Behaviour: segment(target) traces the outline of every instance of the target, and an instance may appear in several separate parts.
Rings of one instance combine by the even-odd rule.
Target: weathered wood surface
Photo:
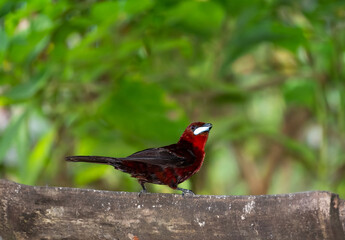
[[[309,192],[279,195],[249,196],[185,196],[170,194],[144,194],[140,197],[135,193],[100,191],[96,190],[53,187],[35,187],[18,184],[0,179],[0,239],[138,239],[142,240],[167,239],[292,239],[345,239],[344,230],[345,212],[343,200],[339,199],[338,195],[327,192]]]

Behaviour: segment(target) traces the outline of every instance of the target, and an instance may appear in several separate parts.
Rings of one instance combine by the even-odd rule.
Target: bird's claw
[[[189,195],[194,195],[196,194],[192,191],[187,189],[180,188],[176,188],[181,191],[182,191],[182,196]]]
[[[144,189],[140,191],[138,195],[139,197],[143,196],[141,195],[147,193],[147,192],[146,188],[144,191]]]

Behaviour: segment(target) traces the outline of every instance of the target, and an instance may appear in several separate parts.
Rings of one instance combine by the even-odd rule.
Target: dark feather
[[[195,155],[191,152],[186,151],[188,150],[184,150],[185,154],[176,154],[178,153],[172,151],[168,148],[163,147],[161,148],[152,148],[137,152],[125,158],[119,158],[123,161],[132,161],[145,163],[163,167],[178,167],[187,166],[191,163],[192,163],[195,158]],[[169,147],[172,145],[168,146]]]
[[[123,158],[117,158],[98,156],[72,156],[66,157],[66,161],[77,162],[86,162],[103,164],[114,165],[114,166],[120,164],[125,161],[128,162],[138,162],[150,164],[163,167],[184,167],[189,165],[194,162],[195,156],[193,152],[189,150],[185,149],[179,149],[177,145],[173,144],[166,147],[156,148],[152,148],[140,151],[133,154],[127,157]],[[170,149],[174,149],[176,151],[171,151]]]
[[[65,161],[76,162],[87,162],[92,163],[107,164],[111,165],[119,161],[119,159],[117,158],[108,157],[98,156],[69,156],[65,158],[67,160]]]

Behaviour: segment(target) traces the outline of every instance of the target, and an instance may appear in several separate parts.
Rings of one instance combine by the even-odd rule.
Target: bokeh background
[[[237,1],[215,0],[143,0],[93,1],[41,0],[19,1],[0,0],[0,177],[29,185],[69,186],[110,190],[140,191],[140,185],[126,174],[116,171],[112,167],[85,163],[66,163],[63,158],[68,155],[98,155],[123,157],[145,148],[162,146],[176,142],[187,125],[193,121],[211,122],[213,126],[207,145],[205,162],[200,172],[181,185],[200,194],[271,194],[313,190],[328,190],[345,195],[345,1],[322,0],[249,0]],[[152,192],[174,192],[166,186],[149,185]]]

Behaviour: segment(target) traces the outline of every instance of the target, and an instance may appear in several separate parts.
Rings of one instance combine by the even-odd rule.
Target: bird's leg
[[[176,189],[182,191],[182,196],[186,195],[184,194],[190,195],[194,195],[196,194],[192,191],[187,189],[179,188],[179,187]]]
[[[142,187],[142,189],[139,193],[139,196],[140,198],[143,193],[147,193],[147,188],[146,190],[145,183],[140,181],[139,182]]]

